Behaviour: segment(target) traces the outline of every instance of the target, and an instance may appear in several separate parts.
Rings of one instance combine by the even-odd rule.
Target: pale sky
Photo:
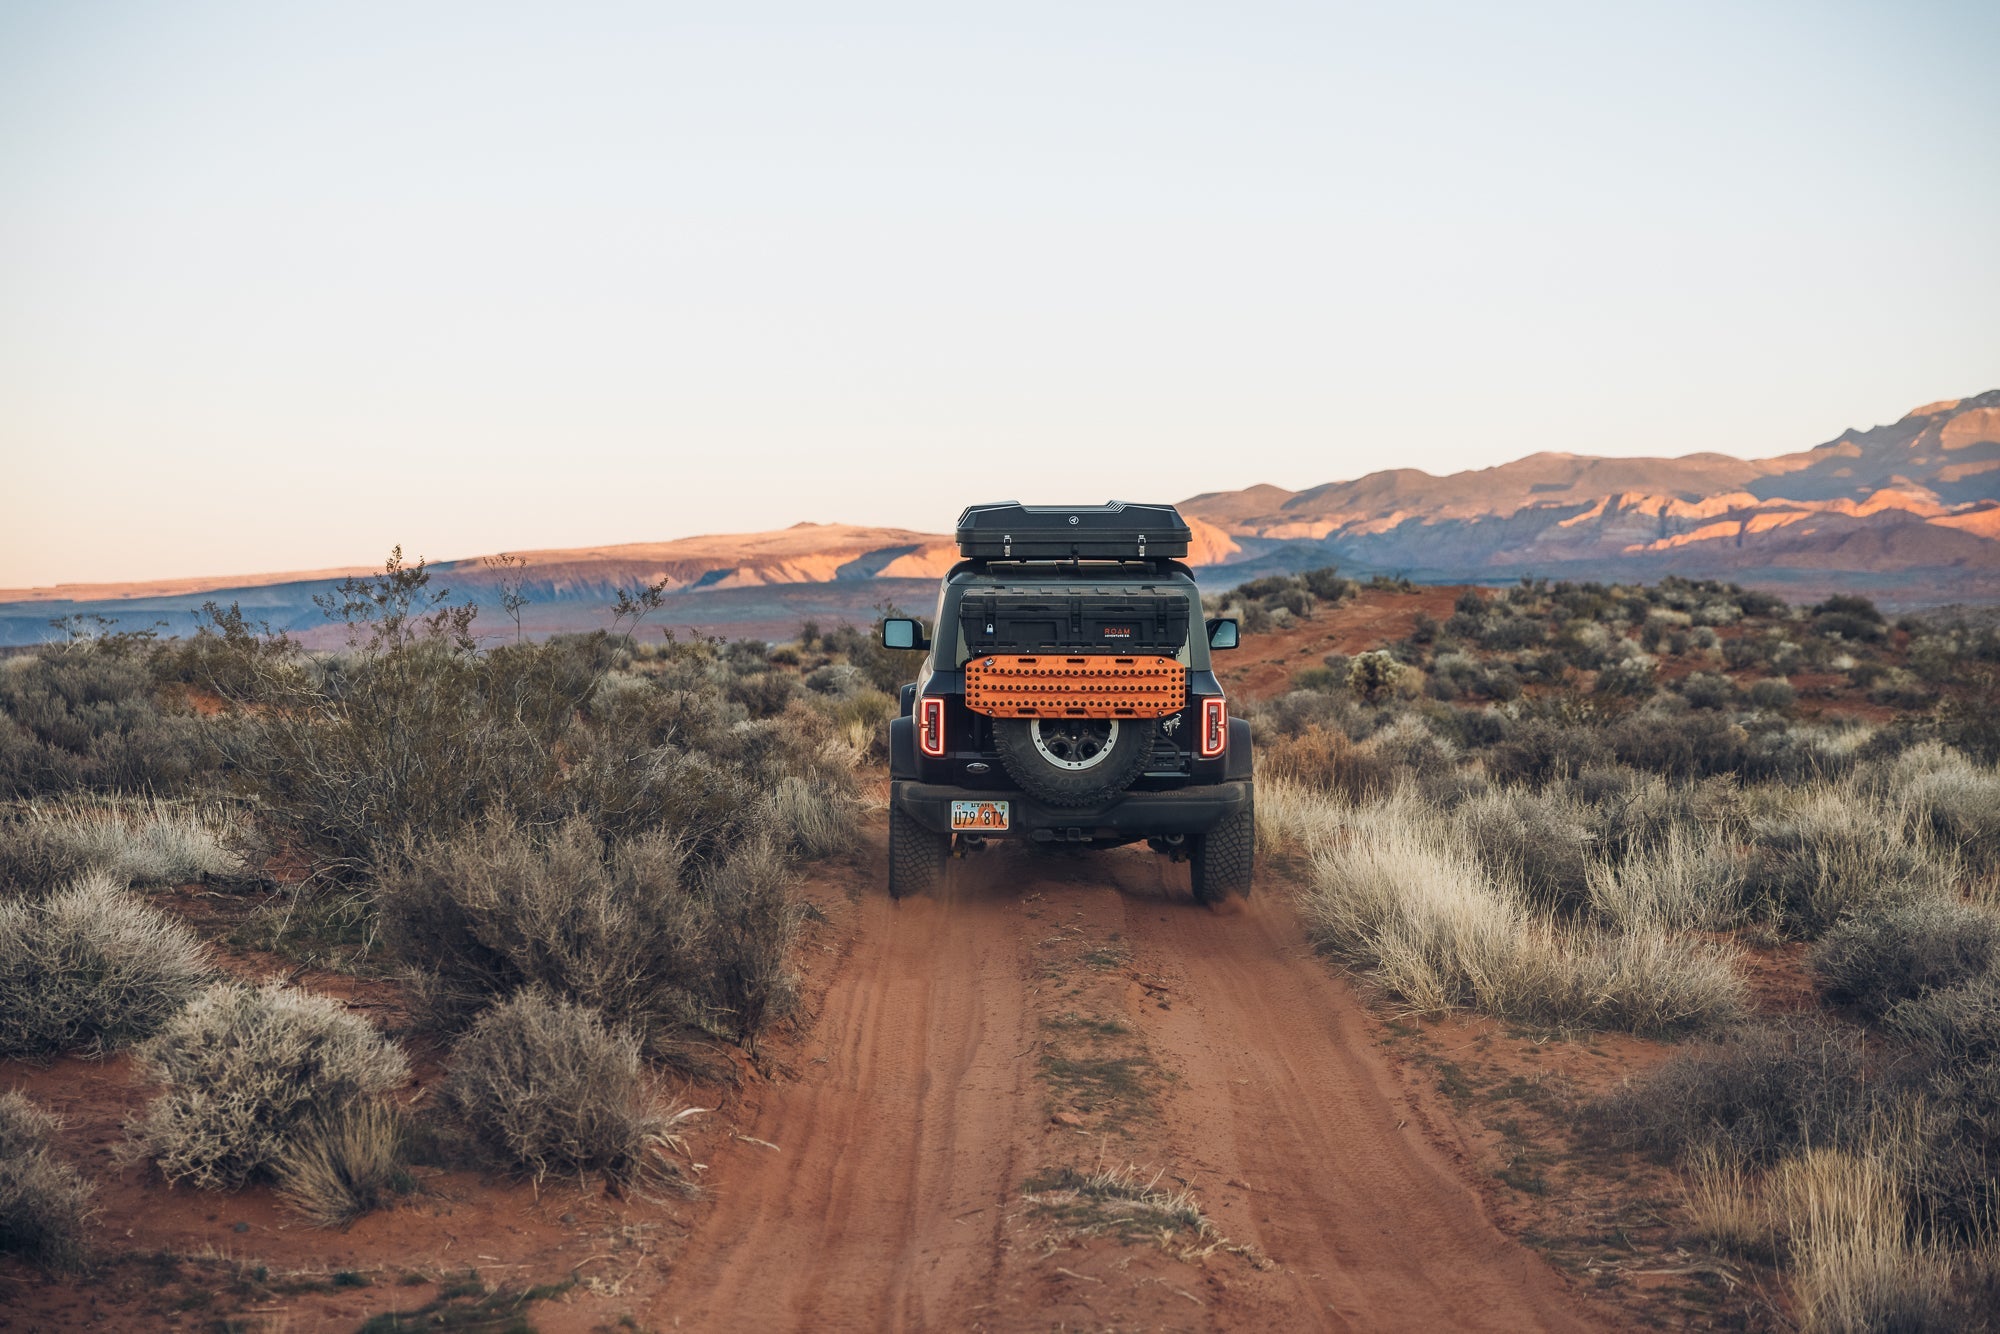
[[[1340,4],[675,5],[0,3],[0,586],[369,564],[395,542],[432,559],[842,520],[941,530],[969,500],[1167,499],[1265,481],[1296,488],[1398,465],[1450,472],[1535,451],[1772,455],[2000,383],[2000,4]]]

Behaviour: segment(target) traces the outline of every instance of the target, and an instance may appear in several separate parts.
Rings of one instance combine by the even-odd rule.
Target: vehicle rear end
[[[960,521],[961,562],[943,580],[931,635],[910,623],[908,646],[930,649],[920,680],[903,689],[901,715],[891,725],[891,891],[899,896],[929,887],[949,853],[972,853],[999,839],[1109,846],[1141,840],[1192,865],[1197,896],[1212,899],[1249,888],[1252,796],[1248,724],[1233,720],[1210,663],[1211,643],[1234,645],[1234,622],[1205,623],[1194,577],[1184,564],[1188,531],[1170,506],[978,506]]]

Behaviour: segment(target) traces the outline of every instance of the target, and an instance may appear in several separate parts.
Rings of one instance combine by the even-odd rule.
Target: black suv
[[[1203,903],[1250,892],[1254,853],[1252,759],[1249,723],[1232,719],[1210,664],[1210,650],[1237,646],[1235,620],[1204,621],[1199,591],[1185,563],[1191,532],[1173,506],[1112,503],[1103,506],[1047,507],[1011,503],[969,507],[958,521],[960,560],[942,580],[933,634],[911,618],[885,620],[882,641],[889,648],[929,650],[919,680],[901,689],[900,714],[891,724],[890,894],[897,899],[932,887],[951,853],[977,851],[997,837],[1106,847],[1145,839],[1155,850],[1190,863],[1193,894]]]

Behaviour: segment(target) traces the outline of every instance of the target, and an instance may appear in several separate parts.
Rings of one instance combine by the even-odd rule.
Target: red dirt
[[[1352,599],[1282,630],[1243,637],[1244,652],[1217,654],[1215,673],[1227,691],[1259,697],[1282,691],[1299,671],[1320,665],[1330,652],[1351,655],[1384,647],[1409,635],[1420,612],[1442,621],[1451,615],[1462,587],[1419,587],[1410,592],[1364,588]]]
[[[871,895],[858,905],[855,936],[835,973],[796,1079],[762,1085],[745,1097],[739,1134],[712,1158],[716,1201],[645,1311],[672,1311],[696,1327],[1022,1329],[1112,1323],[1133,1328],[1571,1329],[1589,1327],[1555,1271],[1500,1234],[1446,1157],[1416,1129],[1353,993],[1310,954],[1295,916],[1274,898],[1221,917],[1191,903],[1179,867],[1132,851],[1070,860],[1005,847],[954,870],[954,886],[934,898],[896,904]],[[1077,1003],[1036,946],[1053,929],[1121,949],[1112,1018],[1165,1074],[1157,1113],[1095,1139],[1052,1123],[1033,1059],[1038,1022]],[[1159,1248],[1041,1237],[1020,1200],[1023,1181],[1045,1168],[1100,1159],[1166,1171],[1194,1191],[1222,1234],[1268,1261],[1222,1254],[1192,1265]]]

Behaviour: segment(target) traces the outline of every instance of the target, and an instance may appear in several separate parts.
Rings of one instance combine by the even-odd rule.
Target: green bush
[[[444,1090],[449,1105],[485,1150],[538,1180],[550,1173],[601,1173],[617,1182],[663,1172],[671,1120],[657,1109],[641,1063],[639,1036],[606,1020],[592,1008],[530,990],[487,1009],[455,1047]]]
[[[71,1052],[95,1055],[132,1043],[158,1031],[199,988],[210,972],[204,949],[192,934],[99,873],[43,899],[0,900],[0,1057],[40,1059]]]
[[[402,1085],[409,1075],[406,1061],[391,1040],[329,998],[276,985],[254,988],[220,982],[194,1000],[141,1048],[142,1067],[162,1089],[136,1126],[138,1144],[170,1182],[189,1181],[202,1188],[231,1188],[272,1172],[300,1138],[318,1133],[325,1119]]]
[[[0,1253],[23,1255],[50,1273],[74,1271],[84,1264],[87,1232],[100,1211],[94,1206],[95,1186],[72,1165],[56,1157],[51,1146],[57,1122],[17,1091],[0,1092]]]

